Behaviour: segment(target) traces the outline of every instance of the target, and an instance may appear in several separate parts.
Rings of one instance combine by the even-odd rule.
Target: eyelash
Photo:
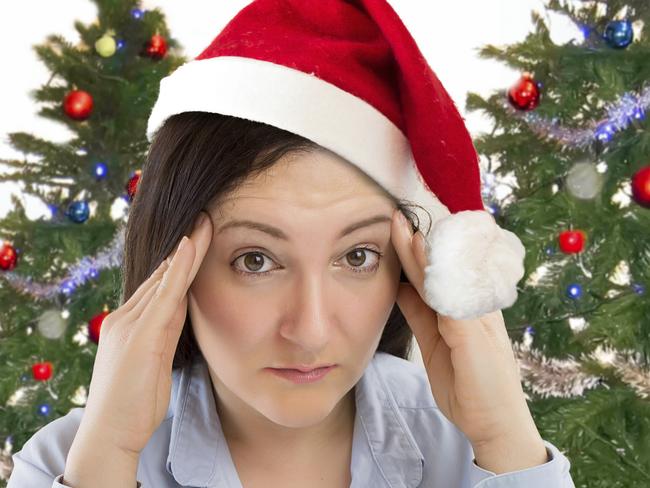
[[[242,271],[233,265],[241,258],[249,254],[260,254],[269,259],[271,259],[260,251],[249,251],[242,254],[235,259],[231,264],[236,272],[241,275],[243,275],[247,278],[256,279],[262,276],[268,275],[272,270],[262,271],[264,272],[252,272]],[[378,268],[381,260],[384,255],[381,251],[376,250],[369,247],[360,246],[351,250],[345,255],[357,250],[362,250],[369,251],[377,255],[378,257],[377,263],[370,267],[361,271],[352,267],[348,267],[355,273],[372,273]]]

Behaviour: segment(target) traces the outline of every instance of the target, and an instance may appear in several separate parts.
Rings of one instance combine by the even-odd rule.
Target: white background
[[[472,91],[488,97],[491,92],[509,87],[518,79],[520,73],[496,62],[477,58],[477,49],[487,44],[504,45],[522,41],[532,29],[531,11],[538,10],[547,18],[554,42],[560,44],[581,36],[576,27],[565,18],[545,13],[543,0],[389,0],[415,39],[424,55],[460,110],[472,135],[491,130],[490,120],[478,113],[467,114],[464,109],[466,93]],[[64,125],[36,116],[40,107],[31,99],[29,92],[46,83],[51,74],[36,56],[32,46],[43,42],[48,34],[59,33],[75,45],[80,39],[72,23],[78,19],[85,24],[94,22],[97,14],[96,5],[87,0],[21,0],[17,2],[4,2],[0,9],[0,42],[3,66],[0,84],[0,159],[23,159],[23,155],[9,146],[7,133],[24,131],[53,142],[63,142],[73,136]],[[181,44],[188,59],[199,54],[238,11],[250,2],[246,0],[144,0],[140,6],[145,9],[159,7],[164,12],[172,34]],[[48,214],[47,208],[39,201],[21,193],[19,184],[0,183],[0,216],[5,215],[11,203],[9,194],[16,194],[23,200],[30,218]],[[0,164],[0,172],[8,170]]]

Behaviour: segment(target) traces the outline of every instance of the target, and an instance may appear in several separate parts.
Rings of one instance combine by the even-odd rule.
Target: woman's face
[[[390,238],[390,224],[394,203],[381,189],[347,162],[326,151],[299,153],[283,158],[263,174],[248,181],[214,208],[209,209],[213,224],[213,239],[189,292],[189,311],[195,337],[208,364],[218,398],[227,395],[237,399],[275,423],[289,427],[305,427],[320,423],[356,384],[375,351],[396,298],[401,268]],[[303,364],[316,366],[331,363],[338,365],[317,382],[299,384],[277,376],[264,368],[280,368]],[[344,233],[349,226],[377,216],[376,222]],[[258,229],[238,224],[242,221],[256,222]],[[261,226],[276,229],[270,233],[262,231]]]

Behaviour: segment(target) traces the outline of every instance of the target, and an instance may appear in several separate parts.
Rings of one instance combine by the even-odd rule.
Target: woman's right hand
[[[87,401],[79,430],[114,450],[118,450],[128,455],[138,456],[166,415],[171,395],[172,362],[187,313],[187,292],[209,247],[213,233],[211,220],[205,212],[200,213],[190,238],[184,237],[174,251],[139,287],[126,303],[106,316],[103,321]]]

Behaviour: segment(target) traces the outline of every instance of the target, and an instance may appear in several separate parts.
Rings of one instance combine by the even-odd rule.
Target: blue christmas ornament
[[[555,254],[555,251],[552,246],[547,246],[545,249],[545,251],[546,255],[550,256]]]
[[[70,204],[66,213],[66,214],[70,220],[76,223],[81,223],[85,222],[88,218],[90,212],[88,203],[85,201],[75,201]]]
[[[494,216],[498,216],[500,210],[497,204],[493,203],[491,203],[487,206],[486,210]]]
[[[632,287],[636,294],[643,295],[645,292],[645,287],[642,285],[638,283],[634,283],[632,286]]]
[[[105,178],[107,173],[107,165],[101,162],[95,164],[94,171],[95,176],[97,180],[101,180]]]
[[[56,216],[58,211],[58,207],[56,205],[52,204],[49,204],[47,205],[51,213],[51,218],[57,217]]]
[[[143,17],[144,13],[144,11],[138,8],[135,8],[131,10],[131,15],[134,19],[139,20]]]
[[[580,285],[578,284],[571,284],[567,289],[567,296],[569,296],[569,298],[576,299],[580,298],[582,294],[582,289]]]
[[[61,292],[68,296],[74,292],[76,288],[76,286],[73,280],[69,279],[68,280],[64,280],[61,284],[60,289]]]
[[[123,49],[125,45],[125,41],[122,39],[118,39],[116,43],[116,48],[118,51]]]
[[[43,416],[48,416],[50,412],[50,407],[47,403],[39,405],[38,409],[38,413]]]
[[[631,22],[628,20],[613,20],[608,23],[605,29],[604,36],[603,36],[608,45],[611,47],[619,49],[626,48],[633,40],[634,34]]]
[[[525,331],[527,333],[533,335],[535,334],[535,330],[532,326],[528,325],[527,324]]]

